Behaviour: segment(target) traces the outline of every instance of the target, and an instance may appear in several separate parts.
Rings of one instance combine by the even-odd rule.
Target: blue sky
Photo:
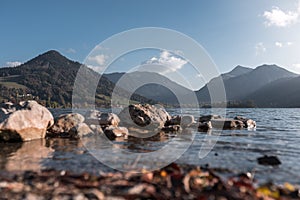
[[[138,0],[118,1],[111,0],[103,1],[90,0],[86,1],[67,0],[63,1],[54,0],[50,1],[27,0],[27,1],[6,0],[0,2],[0,25],[1,29],[0,46],[0,66],[9,66],[24,62],[48,50],[55,49],[71,59],[82,62],[93,48],[102,41],[115,34],[129,29],[143,27],[160,27],[172,29],[183,33],[194,39],[205,48],[218,67],[221,72],[229,71],[237,65],[255,67],[264,63],[275,63],[289,70],[300,73],[300,5],[298,0],[281,1],[277,0],[268,1],[254,0],[248,0],[242,1],[238,0],[176,1],[161,1],[157,0],[145,1]],[[148,59],[155,56],[159,59],[160,53],[156,51],[157,55],[149,54]],[[129,61],[123,63],[122,67],[133,64]]]

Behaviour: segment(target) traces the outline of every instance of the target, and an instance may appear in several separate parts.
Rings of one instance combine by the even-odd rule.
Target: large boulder
[[[0,111],[1,122],[0,125],[0,141],[28,141],[30,140],[44,138],[46,134],[48,128],[53,125],[54,121],[53,117],[51,113],[48,109],[34,101],[23,101],[16,105],[9,103],[4,104]]]
[[[88,111],[85,115],[85,123],[90,124],[105,126],[118,126],[118,125],[120,121],[119,117],[116,114],[112,113],[103,113],[97,110],[90,110],[92,111]]]
[[[140,127],[150,128],[161,128],[165,126],[166,121],[170,120],[171,118],[167,111],[161,106],[157,105],[141,104],[138,104],[134,105],[130,105],[122,111],[119,115],[122,124],[131,125],[136,125]]]
[[[71,113],[67,114],[64,114],[59,116],[58,119],[55,120],[55,124],[48,130],[47,136],[54,137],[73,137],[74,135],[74,130],[76,130],[80,124],[84,122],[84,118],[81,114],[75,113]]]

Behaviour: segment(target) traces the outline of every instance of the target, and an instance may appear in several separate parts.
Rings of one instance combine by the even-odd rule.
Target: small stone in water
[[[280,165],[281,163],[281,161],[275,156],[269,156],[265,155],[265,156],[257,158],[258,164],[263,165],[272,165],[272,166],[276,165]]]

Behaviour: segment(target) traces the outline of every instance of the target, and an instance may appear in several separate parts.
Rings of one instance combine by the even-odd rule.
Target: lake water
[[[173,135],[162,136],[160,140],[121,140],[113,141],[113,147],[123,149],[127,149],[134,153],[149,152],[154,152],[173,142],[172,151],[168,151],[170,155],[176,154],[178,149],[182,148],[182,144],[191,145],[176,162],[180,164],[187,164],[204,166],[208,164],[210,168],[214,168],[220,175],[225,177],[242,172],[253,172],[256,179],[260,182],[272,181],[278,183],[288,182],[300,185],[300,109],[227,109],[227,117],[233,117],[237,115],[241,115],[252,119],[257,122],[257,126],[256,130],[234,130],[214,131],[207,133],[198,133],[194,131],[191,138],[180,137]],[[104,171],[111,171],[112,169],[99,161],[91,155],[92,145],[80,140],[58,139],[48,139],[28,142],[21,144],[0,144],[1,151],[0,156],[0,169],[6,171],[17,171],[32,170],[37,171],[45,169],[70,170],[74,172],[83,172],[100,173]],[[97,148],[101,149],[103,162],[112,164],[120,168],[136,164],[136,157],[130,157],[130,153],[124,153],[115,158],[106,145],[97,143]],[[276,167],[258,165],[256,159],[264,155],[275,155],[281,160],[282,164]],[[157,164],[159,159],[153,158],[142,160],[142,164],[146,165]],[[185,109],[183,113],[189,113],[199,117],[199,111],[192,109]],[[180,113],[182,110],[174,109],[168,111],[172,114]],[[56,115],[69,110],[51,110]],[[210,109],[200,109],[201,114],[209,113]],[[212,147],[211,151],[203,152],[204,147],[208,148]],[[202,155],[206,153],[209,153],[204,157]]]

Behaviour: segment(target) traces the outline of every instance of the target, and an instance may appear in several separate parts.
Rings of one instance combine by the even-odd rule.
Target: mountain
[[[292,78],[297,76],[297,75],[282,68],[275,65],[262,65],[252,70],[248,68],[242,68],[239,66],[230,72],[234,72],[234,73],[221,76],[211,80],[210,82],[198,91],[196,91],[198,98],[200,102],[210,102],[210,98],[208,88],[214,89],[218,90],[220,85],[216,84],[216,80],[220,80],[220,78],[223,80],[226,93],[226,97],[228,101],[236,101],[245,100],[246,97],[268,84],[274,81],[284,78]]]
[[[26,98],[33,98],[49,106],[55,107],[59,106],[70,107],[72,100],[72,94],[74,83],[77,73],[80,68],[84,72],[82,76],[82,84],[76,85],[82,92],[83,97],[76,97],[79,98],[85,99],[85,95],[91,94],[95,93],[95,91],[91,91],[90,86],[94,80],[98,80],[100,75],[92,70],[83,65],[78,62],[74,62],[63,56],[58,51],[51,50],[34,58],[19,66],[7,68],[0,68],[0,83],[2,100],[12,99],[16,101]],[[96,103],[97,106],[108,106],[110,103],[110,97],[116,85],[103,76],[102,76],[96,89]],[[143,101],[148,102],[150,100],[138,95],[133,94],[131,99],[135,101]],[[126,94],[126,91],[119,89],[120,95]]]
[[[294,78],[284,78],[270,83],[266,85],[260,89],[245,97],[245,99],[255,102],[256,106],[261,107],[300,107],[300,76],[298,76]]]
[[[227,98],[231,106],[245,106],[254,105],[258,107],[300,107],[300,78],[298,75],[288,71],[276,65],[263,65],[254,69],[238,66],[229,72],[212,79],[204,87],[199,90],[194,92],[159,74],[150,72],[114,73],[101,75],[78,62],[70,60],[62,55],[58,51],[51,50],[34,58],[23,64],[16,67],[0,68],[0,100],[5,101],[9,100],[18,101],[30,99],[34,99],[47,106],[52,107],[70,107],[72,102],[72,93],[76,89],[81,92],[73,94],[73,99],[88,105],[95,103],[97,107],[109,107],[112,100],[114,105],[121,105],[126,104],[126,95],[133,102],[155,103],[160,102],[177,106],[179,101],[176,97],[181,97],[180,102],[189,106],[194,102],[192,97],[196,95],[201,105],[205,105],[210,103],[210,98],[208,88],[217,91],[221,89],[218,82],[223,80]],[[77,73],[79,69],[83,72],[79,77]],[[74,86],[76,77],[79,84]],[[95,85],[95,88],[91,88],[90,85]],[[88,95],[95,93],[95,96]],[[112,99],[112,95],[117,98]]]
[[[138,72],[124,73],[118,73],[104,74],[104,77],[108,78],[111,81],[116,84],[120,80],[122,80],[122,83],[120,83],[120,87],[123,87],[124,89],[133,87],[134,86],[141,86],[135,92],[135,93],[150,99],[160,102],[168,104],[178,104],[178,100],[177,97],[185,97],[180,100],[182,104],[189,104],[193,102],[192,96],[196,94],[191,90],[180,85],[164,76],[157,73],[150,72],[146,72],[136,71]]]
[[[245,67],[238,65],[238,66],[234,68],[234,69],[229,72],[225,73],[221,75],[223,79],[224,80],[225,80],[235,77],[245,74],[253,70],[252,68]]]

